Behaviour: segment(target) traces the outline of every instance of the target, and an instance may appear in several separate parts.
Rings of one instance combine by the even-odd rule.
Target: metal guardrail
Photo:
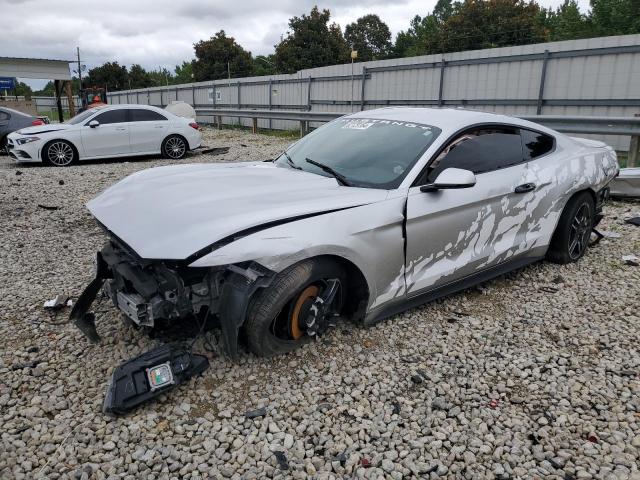
[[[324,112],[298,111],[270,110],[227,109],[210,108],[196,108],[196,115],[201,116],[226,117],[283,120],[307,122],[327,122],[346,114],[347,113]]]
[[[532,116],[520,116],[520,118],[540,124],[561,132],[596,134],[640,136],[640,117],[617,117],[583,116],[530,115]],[[197,116],[227,117],[284,120],[306,122],[327,122],[350,113],[299,111],[232,109],[196,108]]]
[[[627,166],[633,166],[640,161],[640,116],[630,117],[575,116],[536,115],[518,117],[523,119],[537,123],[561,132],[572,133],[611,135],[627,135],[632,136]],[[249,118],[253,119],[253,131],[257,132],[257,119],[300,121],[300,132],[301,136],[309,131],[309,122],[327,122],[350,113],[300,111],[232,109],[196,108],[197,116],[213,116],[219,128],[222,124],[222,117]]]
[[[592,134],[621,135],[640,136],[640,117],[612,117],[590,116],[565,116],[543,115],[518,117],[546,126],[560,132]]]

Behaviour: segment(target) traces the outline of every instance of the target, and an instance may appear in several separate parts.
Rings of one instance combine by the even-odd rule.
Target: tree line
[[[290,18],[288,31],[271,54],[254,56],[222,29],[210,38],[194,44],[194,60],[184,62],[171,71],[164,68],[148,71],[136,63],[129,68],[116,62],[109,62],[89,70],[85,85],[106,86],[111,91],[221,79],[295,72],[302,69],[326,66],[350,62],[352,49],[357,51],[357,62],[479,49],[604,36],[640,33],[640,0],[590,0],[589,12],[582,12],[575,0],[566,0],[557,8],[543,8],[536,1],[512,0],[439,0],[431,13],[422,16],[417,15],[412,19],[407,29],[399,32],[393,40],[389,27],[375,14],[366,15],[347,25],[344,30],[332,20],[330,10],[313,7],[310,13]]]

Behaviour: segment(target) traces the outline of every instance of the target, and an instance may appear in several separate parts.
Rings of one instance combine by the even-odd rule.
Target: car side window
[[[167,121],[168,119],[159,113],[152,110],[142,109],[130,109],[130,117],[132,122],[143,121]]]
[[[0,111],[0,121],[8,120],[10,117],[8,113]]]
[[[445,168],[459,168],[469,170],[477,174],[484,173],[516,165],[523,162],[522,146],[519,129],[504,127],[491,127],[471,130],[460,135],[453,140],[445,147],[431,164],[428,171],[427,182],[432,183]]]
[[[537,132],[531,131],[532,130],[521,129],[521,134],[524,157],[527,161],[544,155],[554,150],[555,144],[554,138],[551,136]]]
[[[125,109],[114,109],[102,113],[92,119],[98,121],[101,125],[119,123],[124,123],[128,121]]]

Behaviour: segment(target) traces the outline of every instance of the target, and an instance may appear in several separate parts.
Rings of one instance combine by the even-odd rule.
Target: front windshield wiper
[[[283,153],[285,156],[289,165],[293,168],[298,170],[302,170],[303,169],[299,166],[295,164],[288,153],[285,150]]]
[[[316,166],[326,172],[330,174],[342,185],[347,186],[351,186],[350,182],[341,174],[337,172],[332,168],[328,166],[321,163],[315,161],[307,157],[305,160],[309,163]]]

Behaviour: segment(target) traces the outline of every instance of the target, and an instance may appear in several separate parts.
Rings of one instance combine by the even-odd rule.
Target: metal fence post
[[[272,80],[273,79],[269,78],[268,89],[268,105],[270,111],[272,108]],[[270,130],[272,130],[272,120],[270,117],[268,121],[269,129]]]
[[[311,87],[312,77],[310,76],[308,77],[307,86],[307,111],[310,111],[312,107],[311,106]]]
[[[147,105],[150,105],[150,89],[147,89]]]
[[[240,109],[242,108],[241,103],[241,85],[239,81],[237,83],[237,95],[238,109]],[[240,118],[238,118],[238,126],[242,126],[242,119]]]
[[[195,104],[195,86],[192,85],[192,89],[191,87],[192,93],[192,105],[195,109],[196,102]]]
[[[627,167],[634,167],[640,163],[640,136],[636,135],[637,136],[632,136],[630,140],[630,144],[627,161]],[[640,113],[636,113],[633,117],[640,117]]]
[[[443,55],[441,62],[440,69],[439,87],[438,100],[438,106],[441,107],[443,106],[443,101],[444,79],[446,66],[446,62]]]
[[[361,83],[361,89],[360,110],[364,110],[365,100],[365,86],[367,71],[367,67],[363,66],[362,70]]]
[[[541,74],[538,99],[537,102],[537,109],[536,111],[537,115],[541,115],[543,105],[544,89],[546,77],[547,66],[550,55],[549,50],[545,50],[543,60]]]

